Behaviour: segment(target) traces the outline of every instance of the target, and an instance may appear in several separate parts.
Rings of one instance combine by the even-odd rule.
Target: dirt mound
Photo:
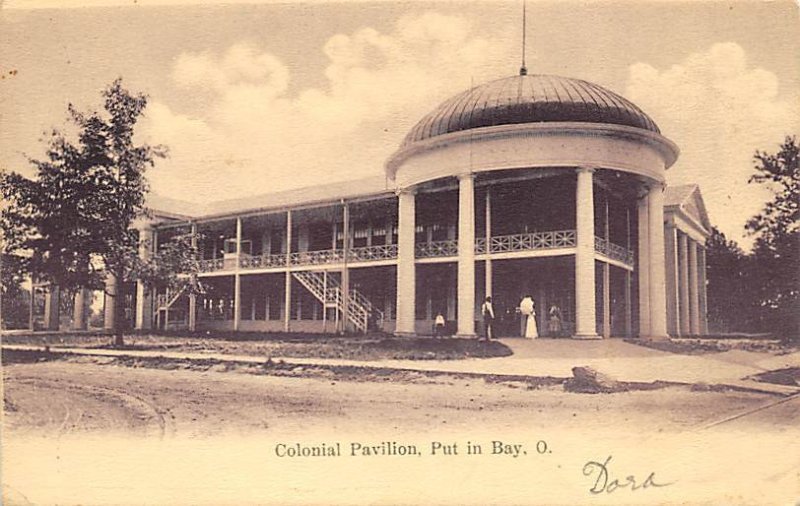
[[[608,393],[622,391],[622,384],[614,380],[608,376],[588,366],[572,367],[573,377],[566,380],[563,387],[566,391],[578,393]]]

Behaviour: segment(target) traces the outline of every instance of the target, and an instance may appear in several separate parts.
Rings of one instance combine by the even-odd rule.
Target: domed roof
[[[547,75],[519,75],[500,79],[477,86],[447,100],[427,115],[412,128],[403,142],[404,147],[422,140],[449,133],[490,126],[545,122],[581,122],[622,125],[660,133],[659,128],[652,119],[633,103],[619,95],[598,85],[583,80]]]

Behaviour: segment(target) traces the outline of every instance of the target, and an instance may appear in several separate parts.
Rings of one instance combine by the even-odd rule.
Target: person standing
[[[441,311],[437,313],[434,323],[435,337],[441,337],[444,335],[445,325],[446,324],[445,319]]]
[[[484,336],[487,341],[491,339],[493,331],[493,326],[495,315],[492,304],[492,300],[491,296],[487,296],[481,308],[481,312],[483,317],[484,329]]]
[[[559,307],[555,304],[550,307],[549,312],[548,330],[551,337],[560,337],[562,328],[561,321],[561,312]]]
[[[530,295],[526,295],[521,301],[519,307],[520,313],[526,316],[526,322],[524,338],[534,339],[538,337],[538,331],[536,321],[535,303]]]

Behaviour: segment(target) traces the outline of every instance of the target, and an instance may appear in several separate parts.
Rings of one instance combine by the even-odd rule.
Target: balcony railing
[[[595,251],[611,259],[622,262],[630,266],[634,266],[634,252],[622,246],[607,241],[603,238],[595,236]]]
[[[572,230],[555,231],[537,232],[497,236],[490,237],[490,252],[495,253],[553,249],[576,247],[576,232]],[[486,253],[486,238],[478,238],[476,241],[476,247],[475,252],[478,254]]]
[[[387,260],[396,259],[398,254],[398,248],[397,244],[392,244],[390,245],[378,245],[359,247],[354,247],[349,250],[348,261],[355,262],[361,262]]]
[[[576,230],[571,230],[552,231],[494,236],[489,239],[490,254],[500,253],[571,248],[576,247]],[[316,251],[296,252],[288,254],[288,266],[307,266],[343,263],[344,254],[342,248]],[[347,262],[373,262],[396,259],[398,255],[398,244],[357,247],[350,248]],[[458,241],[454,239],[415,244],[415,258],[432,258],[455,257],[458,253]],[[278,268],[287,266],[287,254],[270,254],[257,256],[243,256],[238,260],[241,269]],[[610,258],[632,266],[634,262],[634,252],[595,236],[595,251]],[[209,272],[226,269],[234,269],[230,259],[202,260],[201,265],[202,272]],[[475,242],[475,254],[485,254],[487,243],[486,238],[477,238]]]
[[[308,265],[320,265],[336,263],[341,263],[343,259],[343,250],[339,249],[331,249],[327,250],[323,250],[300,252],[293,252],[289,254],[289,262],[291,266]]]
[[[281,267],[286,265],[286,254],[266,254],[268,255],[254,256],[243,256],[240,260],[240,267],[244,269],[253,268],[266,268]]]
[[[415,246],[415,254],[416,258],[426,258],[445,257],[456,256],[458,253],[458,241],[454,239],[452,240],[433,241],[428,243],[417,243]]]
[[[224,260],[220,258],[216,259],[200,260],[200,272],[210,272],[224,269]]]
[[[320,265],[342,263],[343,259],[343,249],[330,249],[304,252],[293,252],[288,255],[289,266]],[[367,262],[397,259],[398,249],[396,244],[390,245],[379,245],[359,247],[349,249],[348,262]],[[243,254],[238,262],[241,269],[278,268],[287,266],[287,254],[281,253],[252,256]],[[230,259],[215,259],[213,260],[202,260],[201,265],[201,272],[208,272],[233,268],[235,264],[230,264]]]

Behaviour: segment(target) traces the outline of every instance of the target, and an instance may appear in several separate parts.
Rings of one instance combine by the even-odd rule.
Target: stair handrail
[[[297,271],[293,273],[294,277],[320,301],[324,304],[335,302],[337,309],[347,314],[347,316],[357,328],[364,332],[368,331],[369,316],[371,312],[375,312],[382,321],[383,312],[379,310],[362,294],[353,288],[350,292],[354,296],[349,299],[349,310],[345,311],[344,300],[341,296],[342,292],[341,285],[335,278],[327,277],[328,285],[326,285],[321,273],[316,271]]]

